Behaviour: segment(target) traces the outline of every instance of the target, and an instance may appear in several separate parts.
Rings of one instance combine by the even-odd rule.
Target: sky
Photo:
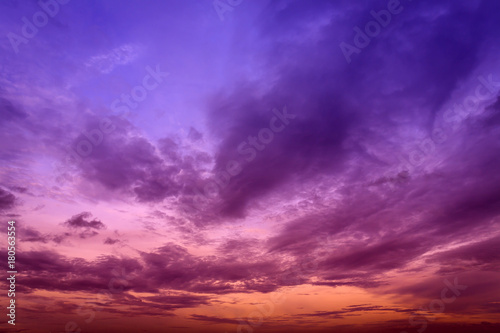
[[[0,5],[0,208],[3,253],[7,253],[7,221],[16,221],[16,325],[3,312],[0,332],[258,332],[382,332],[395,333],[500,332],[500,58],[500,2],[491,0],[164,0],[88,0],[1,0]],[[3,278],[0,298],[3,309],[9,305],[9,281]],[[6,255],[2,261],[3,277],[8,277]]]

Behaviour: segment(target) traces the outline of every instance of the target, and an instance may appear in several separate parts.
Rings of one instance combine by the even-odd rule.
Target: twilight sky
[[[500,332],[500,39],[500,2],[492,0],[152,0],[148,1],[88,0],[1,0],[0,9],[0,213],[6,233],[8,220],[16,220],[18,277],[16,326],[9,325],[2,313],[0,332],[347,332],[431,333]],[[7,306],[6,280],[2,279],[1,304]],[[0,241],[5,252],[6,234]]]

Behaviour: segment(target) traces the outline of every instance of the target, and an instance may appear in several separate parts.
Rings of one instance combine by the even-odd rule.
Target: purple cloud
[[[83,212],[81,213],[73,216],[65,222],[64,221],[64,225],[70,228],[76,229],[83,228],[100,230],[101,229],[105,229],[106,227],[101,221],[96,219],[90,220],[92,216],[92,214],[88,212]]]

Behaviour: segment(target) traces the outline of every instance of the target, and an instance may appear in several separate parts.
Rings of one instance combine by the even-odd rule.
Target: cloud
[[[13,208],[15,205],[17,201],[15,196],[11,193],[1,188],[0,189],[0,211],[5,211]]]
[[[21,251],[18,259],[26,273],[20,286],[25,292],[48,291],[97,294],[117,278],[112,268],[125,270],[113,299],[98,303],[112,314],[171,315],[177,309],[209,305],[221,295],[236,293],[267,293],[296,285],[363,288],[368,293],[388,295],[407,307],[361,304],[325,311],[312,311],[297,316],[306,327],[314,320],[340,319],[363,313],[392,312],[401,314],[410,311],[410,304],[440,297],[444,279],[457,274],[470,287],[460,301],[446,306],[447,313],[470,316],[498,313],[499,242],[498,227],[500,208],[500,116],[500,99],[494,95],[455,124],[447,123],[442,115],[477,86],[477,76],[495,70],[500,22],[493,13],[500,13],[500,3],[489,1],[407,1],[402,12],[347,65],[338,43],[353,41],[354,29],[372,19],[369,11],[382,9],[388,1],[363,2],[319,0],[312,2],[288,0],[263,3],[248,30],[248,20],[235,20],[218,41],[231,57],[214,56],[224,64],[224,79],[210,75],[204,95],[208,96],[192,113],[182,99],[171,105],[172,117],[183,124],[176,135],[169,133],[164,123],[150,120],[175,96],[193,96],[175,89],[182,83],[170,85],[171,93],[148,100],[142,113],[128,119],[109,116],[116,128],[79,163],[63,173],[69,184],[52,184],[39,157],[63,161],[64,151],[89,138],[84,134],[98,127],[99,117],[110,113],[106,105],[122,92],[114,88],[92,90],[92,84],[108,76],[89,78],[86,71],[108,74],[139,59],[140,47],[131,43],[108,44],[96,55],[93,35],[78,44],[91,47],[75,57],[66,57],[73,44],[38,39],[30,44],[40,61],[18,65],[19,57],[7,57],[7,65],[24,71],[2,71],[0,99],[0,141],[6,190],[0,188],[0,211],[14,208],[20,196],[34,200],[64,199],[74,205],[90,197],[95,204],[130,204],[128,212],[179,233],[147,249],[90,259],[72,258],[53,250]],[[47,235],[33,228],[20,229],[20,238],[34,248],[52,242],[59,244],[72,237],[94,241],[99,232],[118,220],[104,223],[85,211],[63,222],[67,232]],[[210,52],[202,54],[209,67],[198,69],[197,52],[182,58],[174,52],[170,60],[179,70],[195,68],[196,72],[178,72],[198,80],[198,73],[215,74]],[[495,325],[456,326],[435,323],[427,330],[486,331],[498,329]],[[210,324],[238,324],[234,318],[193,314],[189,319]],[[284,125],[264,147],[251,146],[273,123]],[[383,322],[365,330],[401,332],[407,322]],[[240,162],[242,171],[225,183],[222,176],[232,161]],[[270,319],[269,330],[286,324],[288,331],[311,328],[293,327],[289,317],[279,317],[277,321]],[[100,246],[117,252],[121,236],[100,238]],[[207,201],[199,193],[217,180],[223,183]],[[155,48],[167,43],[153,43],[146,58],[167,54]],[[198,255],[174,240],[186,242],[198,252],[210,247],[210,254]],[[285,109],[292,116],[286,124],[273,110],[283,113]],[[447,139],[435,140],[434,129],[441,127]],[[358,326],[344,325],[339,331],[364,331]],[[242,142],[255,158],[237,150]],[[421,152],[424,138],[432,149]],[[423,156],[421,163],[413,163],[417,152]],[[36,42],[44,46],[43,53],[35,48]],[[171,21],[148,19],[159,24]],[[154,298],[140,293],[158,293]],[[26,50],[27,60],[35,55]],[[49,67],[37,70],[41,62]],[[70,47],[62,52],[59,44]]]
[[[180,166],[167,163],[157,153],[154,145],[146,139],[133,135],[133,131],[125,130],[116,130],[107,137],[105,142],[95,147],[91,155],[84,159],[79,167],[84,178],[90,181],[101,184],[106,191],[122,193],[134,197],[141,202],[156,202],[161,201],[165,198],[177,194],[181,186],[176,178],[181,169]]]
[[[376,312],[380,313],[385,312],[410,313],[417,311],[419,309],[411,308],[407,309],[401,308],[388,307],[377,305],[363,304],[361,305],[350,305],[341,309],[337,311],[317,311],[313,313],[299,314],[296,316],[313,317],[329,317],[339,319],[344,319],[346,315],[358,312]]]
[[[434,255],[427,260],[430,263],[439,263],[441,267],[440,271],[444,273],[457,273],[480,268],[481,270],[490,271],[497,271],[500,266],[500,236],[496,236],[485,240],[481,240],[473,243],[460,246],[451,250],[440,252]]]
[[[75,229],[83,228],[100,230],[101,229],[105,229],[106,227],[100,220],[94,219],[90,221],[92,214],[88,212],[83,212],[81,213],[73,216],[65,222],[64,223],[67,227]],[[96,231],[92,231],[93,234]]]
[[[254,147],[255,157],[238,176],[232,177],[227,185],[219,187],[214,205],[219,205],[217,212],[233,217],[241,217],[263,197],[273,194],[277,196],[293,186],[298,176],[302,182],[322,176],[345,178],[353,169],[354,160],[361,164],[384,163],[374,154],[380,147],[374,147],[375,142],[390,145],[400,122],[411,123],[425,131],[461,81],[471,75],[476,65],[481,47],[494,37],[490,26],[499,26],[487,14],[499,5],[482,3],[469,14],[464,15],[464,5],[449,1],[438,4],[427,1],[406,5],[407,9],[393,24],[396,28],[378,36],[348,67],[338,47],[340,37],[352,37],[353,19],[327,17],[322,27],[318,21],[313,39],[306,32],[311,30],[313,18],[327,16],[338,11],[351,13],[347,17],[364,18],[374,7],[374,2],[361,6],[321,1],[314,5],[293,1],[286,1],[279,4],[269,4],[257,26],[258,41],[246,36],[240,40],[260,48],[256,54],[265,73],[272,73],[272,84],[264,85],[266,77],[250,82],[236,82],[233,88],[214,95],[209,104],[209,119],[210,133],[219,141],[213,175],[222,174],[231,160],[241,161],[242,157],[237,148],[240,143],[248,141],[249,136],[257,136],[260,130],[269,126],[273,108],[281,109],[285,106],[296,118],[263,149]],[[458,27],[465,25],[475,32],[470,38],[451,38]],[[433,17],[425,15],[429,7],[442,12],[443,16]],[[411,40],[412,44],[404,48],[402,40]],[[479,23],[477,17],[482,17],[488,21]],[[400,112],[408,108],[419,112]],[[287,38],[294,32],[297,38]],[[431,25],[432,29],[422,29]],[[423,33],[415,35],[415,30]]]
[[[128,64],[134,61],[138,57],[139,53],[139,48],[137,45],[129,44],[125,44],[120,46],[113,49],[107,53],[94,56],[89,59],[85,64],[88,67],[92,67],[105,74],[112,72],[115,67]]]
[[[117,239],[113,239],[109,237],[107,237],[104,242],[104,244],[112,245],[119,242],[121,241]]]
[[[205,296],[201,296],[185,294],[179,295],[155,296],[144,297],[144,300],[151,302],[155,304],[169,305],[169,309],[197,307],[197,306],[209,304],[209,297]]]
[[[28,114],[27,114],[19,108],[14,105],[11,101],[5,98],[1,97],[0,98],[0,121],[1,123],[19,120],[22,120],[28,117]]]
[[[10,190],[20,193],[25,193],[29,190],[28,189],[27,187],[17,186],[13,186],[9,188],[12,189]]]
[[[29,276],[24,285],[27,289],[34,289],[68,291],[96,292],[100,288],[104,288],[114,276],[112,272],[115,269],[123,273],[121,279],[127,281],[123,289],[138,292],[157,292],[161,290],[175,290],[193,293],[216,294],[225,294],[235,292],[249,293],[254,291],[265,292],[274,291],[282,286],[299,284],[293,278],[297,274],[289,264],[283,263],[281,269],[277,262],[273,262],[264,256],[256,257],[253,261],[229,260],[223,257],[197,257],[189,254],[185,248],[172,244],[168,244],[150,252],[142,252],[139,258],[119,258],[112,256],[104,256],[92,261],[75,258],[71,259],[50,250],[42,261],[38,259],[47,251],[27,251],[17,259]],[[64,283],[55,282],[54,278],[63,279]],[[299,280],[303,282],[308,277],[304,277]]]
[[[235,319],[224,318],[212,316],[200,315],[194,314],[189,317],[194,320],[207,322],[221,324],[219,323],[233,324],[237,325],[241,323],[242,321]]]

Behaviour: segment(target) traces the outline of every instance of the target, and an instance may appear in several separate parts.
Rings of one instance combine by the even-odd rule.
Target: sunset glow
[[[154,0],[150,1],[4,0],[0,2],[0,128],[0,207],[3,253],[8,253],[8,221],[15,221],[15,267],[2,260],[5,278],[15,275],[15,297],[7,295],[13,280],[3,279],[1,332],[153,332],[284,333],[292,332],[431,333],[500,332],[500,2],[487,0],[308,0]],[[10,300],[15,300],[15,318],[8,315]]]

